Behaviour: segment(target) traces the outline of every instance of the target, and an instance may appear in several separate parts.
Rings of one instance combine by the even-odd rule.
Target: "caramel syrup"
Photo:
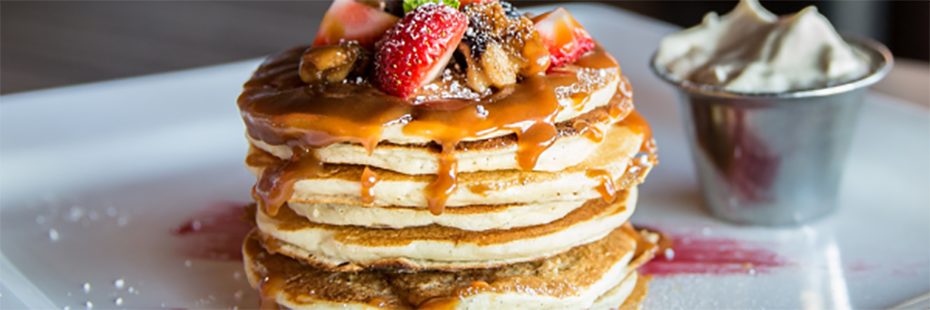
[[[604,200],[609,203],[613,201],[616,197],[616,193],[619,189],[626,188],[636,183],[642,171],[652,166],[657,149],[652,138],[651,129],[645,119],[635,110],[627,111],[626,117],[614,126],[625,127],[637,134],[642,136],[644,140],[638,153],[631,159],[623,176],[618,183],[607,171],[600,169],[588,169],[586,172],[586,177],[598,179],[601,183],[596,189],[601,195]],[[602,134],[597,139],[603,139]],[[589,125],[588,128],[596,128]],[[592,129],[586,129],[588,133]]]
[[[363,172],[361,178],[361,195],[363,202],[368,203],[373,203],[375,198],[374,191],[374,186],[378,181],[378,177],[377,173],[373,172],[369,167],[366,167]]]
[[[648,123],[638,112],[634,110],[624,119],[617,125],[625,126],[634,132],[643,136],[644,141],[641,146],[639,152],[632,159],[628,165],[624,178],[618,185],[620,188],[624,188],[637,180],[641,175],[643,171],[653,166],[657,163],[656,156],[657,148],[654,140],[652,136],[652,131]]]
[[[674,255],[674,239],[668,235],[652,229],[643,229],[639,232],[628,222],[621,226],[624,233],[636,240],[636,245],[632,261],[628,264],[628,268],[637,269],[642,273],[649,270],[640,267],[652,261],[657,256],[661,256],[668,260],[672,260]],[[649,233],[654,234],[659,237],[654,242],[646,239],[643,233]],[[647,276],[646,281],[652,278]]]
[[[484,281],[479,280],[471,282],[469,285],[455,289],[451,296],[445,296],[435,297],[428,299],[417,306],[417,310],[443,310],[454,309],[460,302],[461,298],[478,294],[483,291],[494,290],[489,283]]]
[[[276,301],[276,297],[284,288],[285,283],[284,279],[273,277],[264,277],[259,283],[257,287],[260,300],[260,309],[265,310],[277,310],[281,308]]]
[[[606,170],[598,169],[590,169],[586,171],[586,176],[590,178],[594,178],[600,181],[600,185],[596,189],[601,195],[605,202],[609,203],[613,202],[616,198],[616,194],[618,190],[614,183],[613,177]]]
[[[632,90],[627,88],[630,88],[625,76],[621,76],[621,80],[618,84],[618,90],[607,106],[608,112],[606,116],[599,117],[593,122],[579,122],[574,124],[575,129],[583,136],[596,143],[600,143],[603,139],[605,131],[596,125],[610,121],[621,120],[625,119],[628,115],[634,111],[632,99]]]
[[[295,155],[291,161],[274,161],[270,159],[262,159],[262,161],[274,162],[272,164],[266,165],[253,188],[253,198],[271,215],[276,215],[281,206],[292,196],[294,184],[298,181],[309,177],[319,175],[322,170],[323,163],[310,153],[303,156],[299,156]],[[269,154],[255,155],[258,156],[272,156]]]
[[[457,187],[457,158],[455,158],[454,151],[452,146],[443,146],[443,150],[439,159],[439,169],[436,180],[430,184],[424,189],[424,193],[427,198],[428,208],[433,215],[439,215],[443,213],[446,202]]]
[[[653,259],[660,248],[658,244],[646,240],[629,222],[621,226],[624,233],[636,240],[636,245],[632,261],[629,264],[630,268],[635,268],[640,266]],[[671,247],[671,244],[667,245]]]
[[[656,149],[652,135],[652,131],[647,121],[636,110],[632,110],[625,118],[615,125],[625,127],[637,134],[642,135],[644,143],[641,147],[640,151],[650,153],[650,154],[655,153]]]
[[[368,301],[368,305],[373,307],[382,308],[388,306],[388,302],[385,298],[375,297]]]
[[[604,137],[604,131],[595,125],[594,124],[590,124],[581,130],[581,134],[588,139],[593,142],[598,143],[602,142]]]
[[[446,201],[456,188],[457,159],[454,146],[465,139],[478,138],[497,131],[510,131],[518,137],[517,161],[523,170],[533,170],[538,158],[558,137],[554,119],[562,109],[556,89],[577,85],[584,72],[603,69],[619,76],[620,70],[615,60],[598,45],[594,50],[581,58],[573,65],[545,76],[537,75],[527,77],[517,84],[509,85],[486,97],[477,100],[447,99],[433,101],[417,106],[410,106],[404,99],[387,95],[365,82],[305,84],[299,79],[298,66],[305,47],[298,47],[266,60],[246,83],[238,101],[241,114],[251,137],[273,145],[287,145],[296,151],[293,159],[282,165],[271,165],[266,168],[253,190],[253,195],[272,216],[292,194],[295,181],[319,172],[321,164],[313,155],[314,149],[337,143],[359,143],[371,154],[386,127],[401,125],[403,133],[429,139],[442,147],[436,179],[424,192],[433,215],[442,213]],[[572,94],[574,99],[590,96],[589,92],[579,91]],[[574,100],[578,105],[587,100]]]

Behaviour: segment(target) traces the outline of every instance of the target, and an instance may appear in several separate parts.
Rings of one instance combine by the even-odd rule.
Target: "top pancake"
[[[577,60],[574,64],[554,70],[544,76],[528,76],[518,83],[506,86],[482,98],[470,100],[450,98],[431,101],[414,107],[405,99],[384,94],[364,81],[341,83],[305,84],[299,77],[299,63],[305,47],[295,48],[270,58],[259,67],[245,86],[237,102],[250,137],[268,144],[310,147],[320,147],[339,142],[354,142],[373,146],[379,142],[388,142],[396,144],[453,143],[488,139],[526,130],[523,126],[532,123],[550,125],[575,118],[596,108],[607,105],[621,80],[620,69],[615,60],[599,45],[594,50]]]

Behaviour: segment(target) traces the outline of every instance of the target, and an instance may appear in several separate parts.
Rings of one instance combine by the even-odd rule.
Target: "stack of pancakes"
[[[637,205],[637,186],[657,162],[649,127],[633,108],[631,88],[613,58],[599,47],[575,63],[540,77],[529,78],[476,102],[451,100],[418,107],[392,103],[398,99],[378,94],[368,85],[343,84],[323,86],[302,85],[296,73],[302,47],[266,60],[247,84],[239,102],[251,145],[246,164],[259,179],[252,193],[259,205],[252,209],[257,227],[247,238],[243,248],[249,282],[261,292],[264,306],[293,308],[486,309],[584,309],[635,308],[645,295],[646,282],[634,269],[649,260],[656,248],[651,234],[638,232],[627,222]]]

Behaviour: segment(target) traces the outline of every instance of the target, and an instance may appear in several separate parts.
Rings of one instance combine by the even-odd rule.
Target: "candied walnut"
[[[315,47],[307,49],[301,59],[299,67],[299,74],[302,81],[309,84],[323,81],[328,82],[339,82],[344,80],[350,76],[365,76],[371,64],[371,58],[370,53],[365,50],[356,42],[351,41],[334,45]]]
[[[520,15],[508,2],[491,2],[465,6],[463,11],[469,19],[469,26],[462,40],[459,50],[464,56],[467,63],[467,78],[469,87],[479,92],[484,92],[490,85],[498,88],[518,82],[518,75],[526,76],[546,72],[550,63],[548,51],[541,41],[538,33],[529,19]]]
[[[516,83],[519,70],[517,63],[511,61],[510,57],[503,49],[500,44],[491,41],[484,49],[482,57],[477,59],[466,55],[467,69],[466,75],[468,86],[476,91],[483,92],[491,86],[501,88],[504,86]],[[471,49],[467,46],[460,46],[461,51],[467,54]]]

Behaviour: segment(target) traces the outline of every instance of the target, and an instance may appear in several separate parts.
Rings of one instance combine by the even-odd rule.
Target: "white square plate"
[[[256,308],[257,296],[247,285],[239,261],[205,258],[189,251],[192,243],[229,250],[222,223],[203,222],[203,233],[180,236],[171,231],[192,218],[210,218],[210,212],[221,212],[224,205],[248,202],[253,178],[242,165],[247,146],[235,101],[245,80],[260,61],[255,60],[214,67],[49,90],[3,96],[0,117],[0,264],[2,277],[1,308],[85,308],[90,301],[94,308]],[[661,37],[676,28],[607,6],[571,4],[568,9],[617,59],[634,86],[636,106],[653,125],[661,162],[643,186],[634,222],[663,229],[680,238],[682,264],[666,263],[650,285],[646,308],[885,308],[930,291],[930,117],[927,109],[878,95],[870,95],[862,111],[842,185],[840,209],[829,218],[795,228],[764,228],[735,226],[711,218],[702,208],[672,89],[651,75],[646,64]]]

